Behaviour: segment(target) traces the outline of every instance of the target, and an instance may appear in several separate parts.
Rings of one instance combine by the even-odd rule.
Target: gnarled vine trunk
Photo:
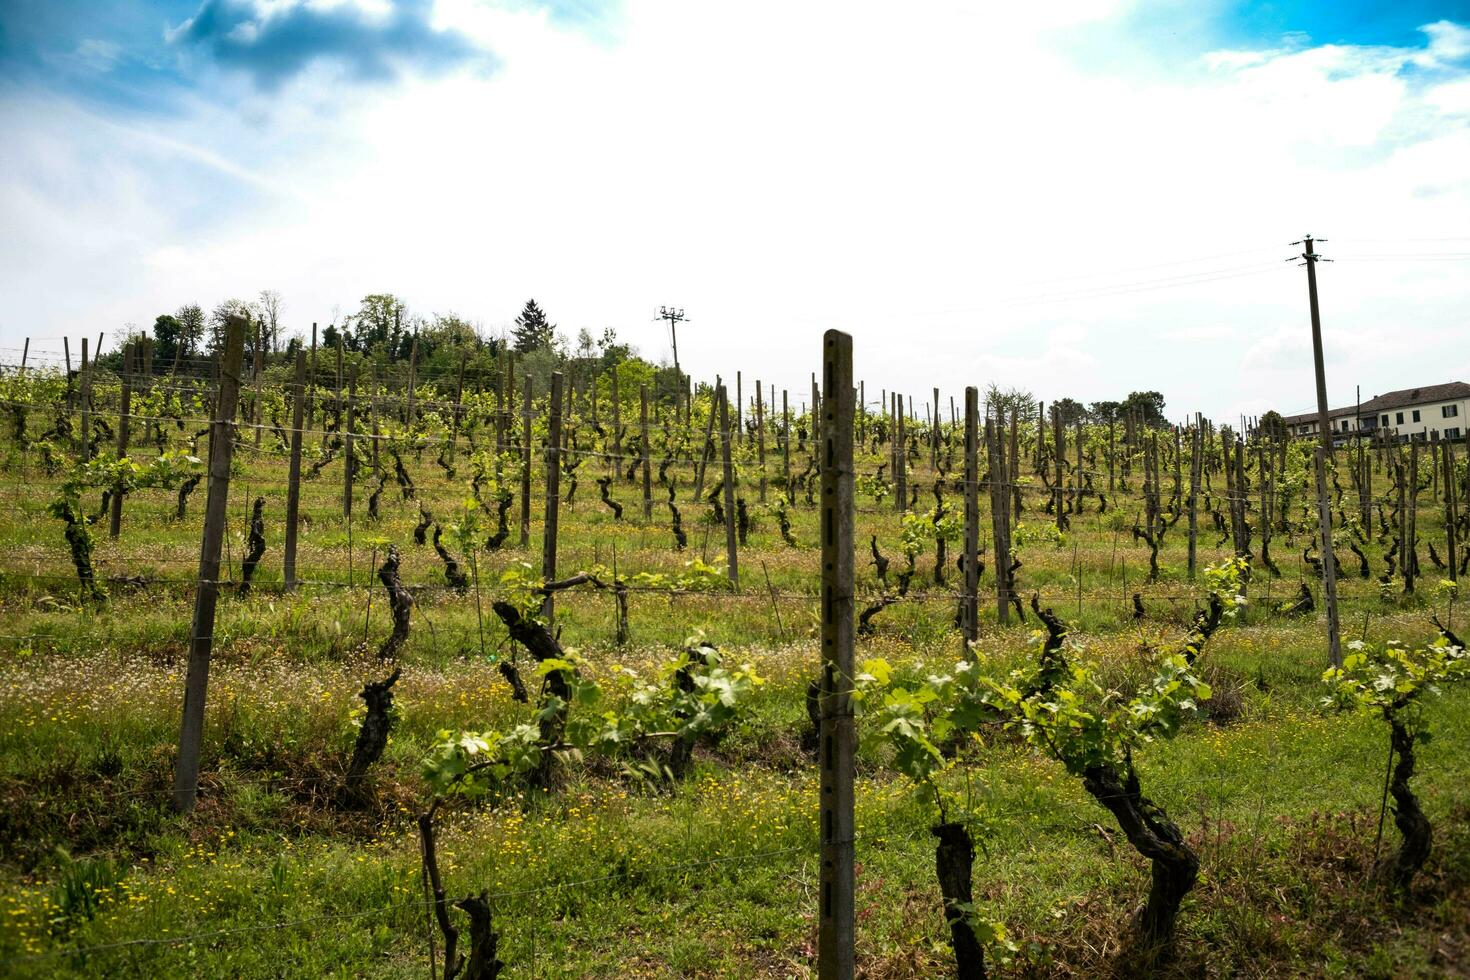
[[[956,976],[959,980],[985,980],[984,951],[969,921],[968,908],[972,906],[972,875],[974,848],[969,831],[959,822],[946,822],[931,827],[931,834],[939,840],[936,846],[936,873],[944,902],[946,919],[950,929],[950,943],[955,956]]]
[[[1394,801],[1394,821],[1403,838],[1400,848],[1383,866],[1382,872],[1392,886],[1400,890],[1407,890],[1414,876],[1428,858],[1432,841],[1432,828],[1409,785],[1415,769],[1414,737],[1395,715],[1390,715],[1391,741],[1397,760],[1393,770],[1389,789]]]
[[[344,778],[343,795],[347,802],[358,803],[364,801],[363,782],[369,768],[380,758],[386,746],[392,728],[393,687],[401,675],[401,667],[380,681],[366,683],[359,695],[366,705],[367,711],[357,735],[352,755]]]
[[[1137,779],[1130,766],[1126,780],[1112,763],[1088,767],[1083,773],[1084,788],[1114,816],[1131,845],[1152,863],[1152,883],[1149,896],[1134,920],[1139,934],[1153,945],[1166,946],[1173,938],[1178,912],[1183,900],[1198,879],[1199,861],[1185,841],[1182,833],[1162,809],[1141,795]]]

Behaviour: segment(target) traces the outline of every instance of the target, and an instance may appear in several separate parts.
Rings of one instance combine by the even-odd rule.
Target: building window
[[[1457,427],[1452,428],[1447,428],[1444,433],[1444,439],[1453,440],[1460,438],[1461,434],[1461,430]]]
[[[1457,417],[1458,413],[1458,405],[1447,405],[1442,407],[1442,417],[1447,418]]]
[[[1385,414],[1381,416],[1381,425],[1386,427],[1389,423],[1389,415]]]
[[[1421,421],[1420,412],[1419,410],[1412,410],[1412,422],[1417,423]]]
[[[1404,423],[1404,412],[1396,412],[1396,424],[1401,425]]]

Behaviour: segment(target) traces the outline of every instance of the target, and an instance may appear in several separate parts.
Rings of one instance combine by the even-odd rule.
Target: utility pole
[[[1331,665],[1339,668],[1342,663],[1336,581],[1336,563],[1332,545],[1331,515],[1326,482],[1326,460],[1332,453],[1332,438],[1326,389],[1323,349],[1315,267],[1321,257],[1314,252],[1314,238],[1305,235],[1300,244],[1305,247],[1300,257],[1304,262],[1307,272],[1317,401],[1320,444],[1315,455],[1315,470],[1325,604],[1327,613],[1329,656]]]
[[[661,306],[659,314],[655,319],[667,320],[670,326],[674,364],[676,374],[675,395],[675,405],[677,409],[679,394],[683,387],[677,347],[677,323],[686,321],[684,310],[680,308]]]

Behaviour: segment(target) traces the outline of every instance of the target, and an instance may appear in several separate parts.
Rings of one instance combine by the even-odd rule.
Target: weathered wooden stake
[[[521,501],[520,516],[520,546],[525,549],[529,544],[531,492],[532,432],[533,387],[531,377],[527,375],[523,382],[524,388],[522,414],[522,442],[521,455],[522,466],[520,490]],[[510,393],[506,393],[507,400],[511,397]]]
[[[643,515],[645,521],[651,519],[652,507],[650,445],[648,418],[648,387],[644,383],[640,388],[640,456],[642,483]]]
[[[724,389],[720,388],[717,394],[720,417],[721,451],[723,474],[724,518],[725,522],[727,561],[727,574],[732,585],[738,593],[739,589],[734,471],[731,458],[728,401]]]
[[[247,323],[244,318],[233,316],[227,322],[218,398],[211,428],[209,474],[206,509],[195,604],[174,787],[174,807],[183,812],[192,811],[196,800],[208,677],[212,648],[215,611],[219,589],[220,550],[225,535],[230,467],[234,441],[233,424],[238,403],[244,333]]]
[[[134,343],[128,343],[123,346],[121,365],[121,388],[117,432],[117,455],[120,460],[128,455],[133,359],[136,348]],[[115,491],[111,498],[111,508],[109,530],[110,538],[115,539],[119,538],[122,517],[123,493]]]
[[[552,583],[556,578],[560,463],[562,428],[562,400],[563,376],[561,372],[553,372],[550,387],[548,436],[545,459],[545,473],[546,491],[542,570],[543,580]],[[542,604],[542,615],[549,629],[554,617],[554,594],[548,592]]]
[[[296,587],[296,560],[300,490],[301,457],[305,406],[306,353],[298,349],[295,366],[295,388],[294,392],[284,538],[283,569],[285,588],[289,591]]]

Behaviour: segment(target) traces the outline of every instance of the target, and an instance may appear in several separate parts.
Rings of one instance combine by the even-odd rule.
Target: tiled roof
[[[1329,410],[1329,418],[1334,420],[1359,414],[1364,417],[1399,408],[1470,398],[1470,384],[1456,381],[1418,388],[1398,390],[1376,396],[1362,403],[1360,407],[1352,406]],[[1283,417],[1283,423],[1289,427],[1314,422],[1319,415],[1316,411]]]
[[[1312,423],[1318,420],[1319,412],[1313,411],[1296,415],[1283,417],[1283,424],[1287,426],[1294,426]],[[1355,415],[1355,407],[1329,409],[1329,421],[1345,417],[1351,417]]]
[[[1398,390],[1379,395],[1363,403],[1360,409],[1366,414],[1412,406],[1447,401],[1470,398],[1470,384],[1456,381],[1418,388]]]

